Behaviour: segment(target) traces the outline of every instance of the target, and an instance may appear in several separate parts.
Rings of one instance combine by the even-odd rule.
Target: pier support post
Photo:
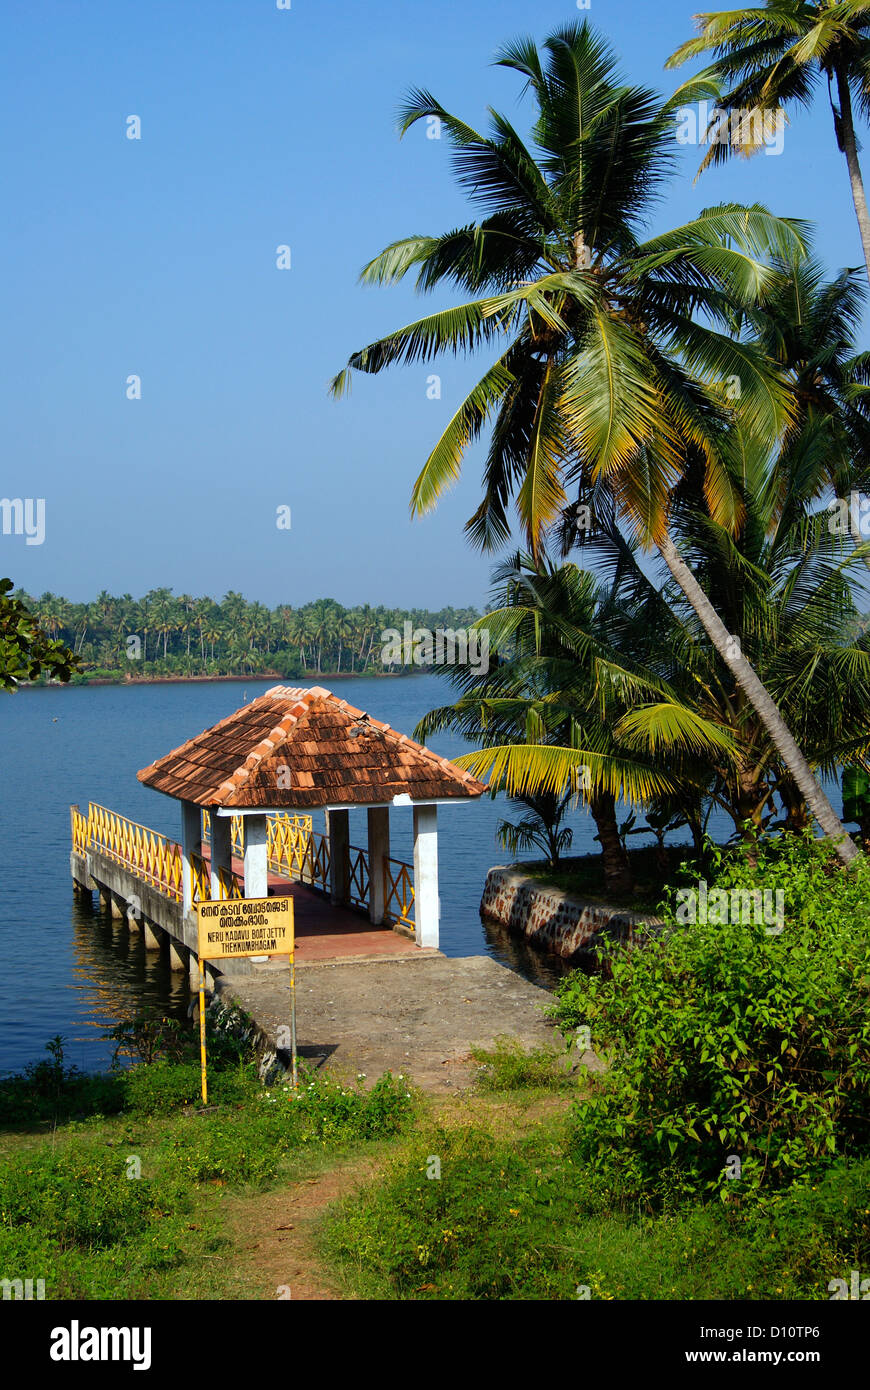
[[[93,890],[85,884],[73,879],[74,889],[81,907],[86,910],[93,911]]]
[[[437,806],[414,806],[413,817],[414,846],[415,930],[417,944],[424,947],[439,947],[439,922],[440,910],[438,881]]]
[[[189,987],[192,992],[198,991],[200,980],[200,974],[197,954],[193,951],[188,952],[188,977]]]
[[[190,801],[182,800],[181,805],[182,815],[182,903],[184,916],[191,911],[193,900],[193,870],[192,855],[199,852],[201,845],[201,812],[199,807]]]
[[[244,817],[244,889],[246,898],[264,898],[268,896],[267,831],[267,816],[258,814]]]
[[[348,893],[349,865],[349,813],[346,809],[325,812],[326,817],[330,859],[330,899],[333,905],[341,905],[347,903]]]
[[[110,896],[110,907],[112,918],[119,921],[125,916],[125,904],[123,899],[112,893]]]
[[[183,949],[173,936],[168,937],[169,945],[169,960],[170,970],[174,972],[181,972],[188,968],[183,956]]]
[[[379,925],[384,922],[385,912],[385,861],[389,858],[390,834],[389,807],[384,807],[368,808],[367,817],[369,869],[369,919],[372,924]]]
[[[126,913],[127,926],[130,931],[138,934],[142,928],[141,909],[135,906],[128,905]]]
[[[101,909],[105,911],[111,911],[112,900],[112,896],[110,891],[98,882],[97,887]]]
[[[142,926],[144,939],[144,943],[146,950],[160,950],[160,940],[154,925],[146,919],[142,918]]]
[[[218,870],[230,871],[232,864],[232,824],[231,819],[214,814],[210,816],[211,836],[211,882],[210,891],[212,899],[220,899],[221,894]]]

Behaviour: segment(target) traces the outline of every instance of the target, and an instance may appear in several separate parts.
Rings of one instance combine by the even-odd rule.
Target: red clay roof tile
[[[319,687],[307,689],[277,686],[138,773],[139,781],[157,790],[202,806],[315,808],[338,803],[369,805],[389,802],[397,794],[407,794],[415,801],[448,798],[476,798],[486,787],[456,765]]]

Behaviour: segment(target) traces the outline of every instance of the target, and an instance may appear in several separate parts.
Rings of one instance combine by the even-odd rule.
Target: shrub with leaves
[[[155,1216],[163,1192],[157,1193],[147,1180],[128,1180],[123,1151],[111,1152],[92,1146],[82,1146],[76,1154],[41,1150],[14,1161],[10,1159],[0,1163],[0,1226],[5,1231],[36,1229],[60,1251],[73,1247],[102,1248],[136,1236]]]
[[[588,1024],[592,1048],[609,1066],[575,1107],[573,1145],[575,1154],[627,1200],[665,1207],[718,1192],[725,1201],[811,1177],[834,1159],[864,1156],[870,1149],[870,868],[865,861],[844,873],[820,843],[788,837],[759,847],[756,865],[742,858],[721,864],[713,886],[727,891],[765,889],[784,894],[784,925],[780,933],[752,920],[680,925],[673,904],[664,912],[669,930],[639,948],[613,953],[607,976],[571,975],[561,986],[554,1014],[565,1031]]]

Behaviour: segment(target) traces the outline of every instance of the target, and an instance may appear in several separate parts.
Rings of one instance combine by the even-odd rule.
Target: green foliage
[[[10,579],[4,577],[0,582],[0,689],[13,690],[21,680],[35,680],[44,675],[67,682],[78,665],[78,659],[63,643],[51,637],[17,595],[10,597],[14,586]]]
[[[209,1070],[209,1108],[201,1108],[199,1064],[161,1056],[99,1080],[109,1082],[122,1116],[61,1123],[40,1139],[9,1148],[0,1162],[0,1272],[45,1279],[47,1298],[178,1297],[180,1269],[186,1281],[209,1278],[210,1297],[217,1286],[234,1288],[232,1269],[219,1274],[209,1262],[228,1241],[221,1234],[212,1203],[229,1187],[260,1187],[299,1167],[301,1155],[392,1137],[408,1127],[417,1102],[404,1078],[385,1074],[368,1090],[320,1077],[307,1077],[295,1093],[288,1084],[263,1089],[254,1062],[238,1062],[237,1047],[226,1042],[224,1060]],[[32,1068],[58,1120],[67,1090],[77,1096],[84,1080],[64,1065],[62,1039],[50,1044],[51,1060]],[[205,1221],[190,1222],[193,1209],[210,1212]]]
[[[717,1204],[690,1207],[680,1214],[647,1216],[614,1208],[570,1148],[542,1129],[507,1143],[479,1127],[436,1131],[415,1139],[410,1154],[397,1161],[381,1179],[354,1194],[331,1213],[324,1234],[325,1253],[341,1270],[354,1295],[361,1298],[457,1300],[652,1299],[768,1300],[828,1297],[828,1281],[870,1261],[869,1162],[832,1167],[816,1186],[803,1185],[760,1202],[751,1214]],[[434,1176],[433,1158],[440,1161],[440,1176]]]
[[[138,1232],[160,1208],[160,1196],[148,1181],[128,1179],[123,1153],[85,1145],[62,1153],[46,1149],[22,1156],[18,1161],[0,1164],[0,1224],[9,1231],[19,1227],[38,1229],[41,1236],[60,1252],[72,1246],[89,1249],[123,1242]]]
[[[285,1086],[266,1094],[265,1103],[275,1105],[278,1124],[286,1123],[286,1116],[309,1137],[322,1141],[330,1141],[343,1138],[376,1139],[392,1136],[403,1130],[415,1112],[416,1100],[410,1084],[402,1074],[395,1077],[387,1071],[366,1092],[361,1083],[364,1078],[359,1077],[355,1086],[346,1085],[327,1076],[310,1076],[303,1080],[295,1094]]]
[[[116,1042],[115,1065],[121,1056],[139,1063],[122,1071],[116,1064],[110,1074],[87,1075],[64,1061],[64,1039],[58,1036],[45,1045],[51,1059],[28,1065],[22,1074],[0,1080],[0,1124],[46,1120],[58,1121],[81,1115],[112,1115],[126,1109],[140,1115],[166,1114],[185,1105],[200,1104],[201,1084],[198,1038],[179,1022],[156,1011],[147,1011],[121,1021],[104,1036]],[[207,1044],[210,1099],[219,1104],[234,1104],[258,1090],[257,1076],[249,1041],[233,1033],[230,1018],[207,1013]]]
[[[201,1076],[200,1067],[194,1063],[176,1063],[166,1060],[159,1060],[131,1068],[125,1075],[126,1107],[133,1113],[143,1115],[166,1114],[179,1107],[201,1102]]]
[[[102,591],[92,602],[74,603],[49,591],[37,598],[21,592],[15,598],[33,610],[44,630],[61,652],[60,641],[68,643],[75,653],[72,683],[81,684],[93,680],[123,681],[144,678],[237,675],[276,675],[282,679],[296,679],[309,674],[383,673],[381,631],[392,627],[401,633],[406,620],[415,628],[465,629],[480,616],[476,609],[408,610],[363,604],[347,609],[333,599],[319,599],[296,608],[282,603],[272,610],[231,590],[221,601],[183,594],[176,597],[168,587],[152,589],[139,600]],[[55,672],[43,663],[43,675],[36,669],[30,678],[40,681]],[[2,603],[0,599],[0,656],[2,652]]]
[[[114,1075],[88,1075],[64,1061],[64,1039],[58,1035],[45,1045],[51,1059],[27,1065],[23,1073],[0,1079],[0,1125],[66,1118],[81,1113],[115,1114],[124,1106],[123,1079]]]
[[[558,1088],[570,1083],[565,1069],[563,1055],[551,1047],[539,1046],[526,1049],[518,1039],[510,1037],[495,1038],[494,1048],[471,1047],[471,1055],[477,1065],[476,1087],[483,1092],[498,1092],[526,1088]]]
[[[130,1018],[123,1019],[104,1036],[115,1043],[114,1061],[123,1056],[143,1063],[151,1063],[159,1057],[180,1060],[192,1051],[192,1041],[190,1030],[186,1030],[181,1022],[154,1010],[147,1010]]]
[[[665,1210],[716,1192],[726,1203],[809,1179],[836,1158],[866,1156],[870,1142],[870,1118],[865,1100],[870,1082],[870,867],[863,861],[848,875],[839,870],[819,843],[788,837],[760,848],[756,867],[746,856],[719,866],[714,886],[726,890],[767,890],[784,894],[783,932],[752,921],[679,925],[679,905],[666,908],[669,931],[638,949],[613,954],[607,973],[589,977],[575,972],[561,985],[554,1015],[566,1031],[589,1025],[593,1050],[609,1064],[575,1108],[573,1152],[618,1197]],[[730,1155],[740,1158],[741,1178],[726,1176]]]
[[[843,768],[842,780],[843,802],[843,821],[862,825],[870,819],[870,774],[864,767],[857,765],[848,765]]]
[[[274,1178],[286,1153],[308,1145],[332,1145],[385,1138],[401,1132],[413,1116],[415,1101],[404,1080],[385,1073],[367,1093],[358,1082],[355,1088],[322,1076],[304,1080],[295,1093],[287,1083],[248,1094],[245,1104],[237,1099],[235,1110],[193,1117],[195,1123],[172,1138],[173,1167],[192,1182],[261,1183]]]
[[[327,1228],[327,1247],[333,1259],[350,1264],[363,1274],[369,1296],[492,1299],[515,1297],[538,1298],[570,1298],[574,1293],[575,1274],[553,1257],[558,1244],[570,1245],[572,1233],[563,1223],[572,1176],[550,1165],[545,1173],[533,1153],[495,1142],[491,1134],[474,1126],[457,1131],[440,1129],[414,1142],[412,1156],[395,1164],[385,1177],[343,1205]],[[431,1176],[434,1158],[440,1163],[440,1176]],[[546,1214],[546,1232],[539,1216]]]

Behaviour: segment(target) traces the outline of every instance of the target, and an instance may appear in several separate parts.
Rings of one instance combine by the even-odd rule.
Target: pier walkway
[[[139,771],[137,780],[174,800],[180,808],[180,843],[93,802],[86,813],[71,807],[71,874],[78,891],[90,899],[97,890],[104,909],[143,935],[145,949],[167,950],[172,969],[189,972],[191,987],[199,987],[197,903],[291,895],[294,900],[300,1051],[313,1064],[376,1071],[406,1068],[432,1086],[470,1075],[470,1047],[506,1033],[537,1043],[551,1036],[541,1010],[550,996],[485,956],[449,961],[438,949],[441,913],[438,886],[438,811],[472,805],[487,790],[470,773],[322,688],[275,687]],[[279,1036],[288,1016],[290,991],[286,959],[251,956],[205,963],[218,1006],[239,1004],[254,1025],[264,1072],[281,1050]],[[390,815],[413,817],[413,866],[390,857]],[[366,814],[367,848],[350,844],[350,810]],[[313,810],[324,812],[326,833],[313,831]]]
[[[312,817],[276,814],[268,817],[267,864],[267,896],[288,895],[294,898],[298,964],[335,960],[392,959],[440,954],[435,950],[418,946],[413,938],[414,895],[411,866],[392,859],[383,861],[384,922],[376,925],[367,920],[369,862],[366,850],[349,846],[349,904],[331,902],[329,841],[312,829]],[[143,932],[147,949],[168,949],[171,968],[190,971],[191,981],[198,980],[195,912],[183,913],[183,858],[181,844],[92,802],[85,817],[77,806],[71,807],[71,872],[77,891],[91,896],[96,891],[104,908],[135,932]],[[231,821],[232,853],[228,869],[212,872],[209,814],[203,811],[199,844],[192,855],[191,904],[209,899],[244,896],[244,824],[241,818]],[[232,960],[209,972],[234,977],[252,974],[258,968],[248,961]]]

